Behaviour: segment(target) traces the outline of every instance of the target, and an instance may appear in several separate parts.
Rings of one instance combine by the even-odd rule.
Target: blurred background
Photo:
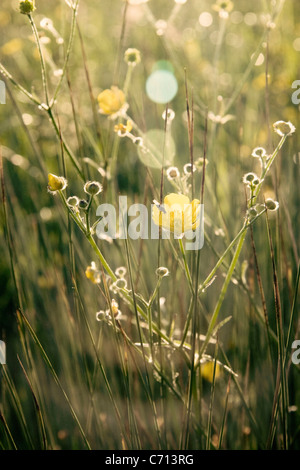
[[[155,103],[146,91],[147,80],[159,62],[173,71],[179,89],[168,105],[176,113],[170,130],[175,149],[169,161],[181,171],[190,158],[186,105],[186,83],[194,115],[194,159],[203,159],[206,116],[208,112],[207,156],[205,199],[205,230],[207,237],[201,253],[200,276],[202,282],[241,227],[246,205],[242,176],[249,171],[259,172],[259,162],[250,155],[255,147],[262,146],[271,154],[279,139],[272,129],[274,121],[292,121],[297,132],[288,138],[264,184],[263,195],[279,200],[280,210],[269,215],[279,282],[283,321],[286,335],[292,310],[299,257],[300,153],[299,106],[292,103],[292,83],[300,77],[300,6],[298,2],[278,1],[234,2],[226,20],[221,18],[212,1],[189,0],[185,3],[153,0],[143,5],[129,5],[125,12],[125,1],[90,0],[80,3],[74,41],[64,81],[52,110],[65,139],[83,168],[85,180],[94,179],[101,181],[114,141],[113,122],[99,114],[96,120],[93,111],[98,93],[114,85],[123,88],[127,67],[122,57],[128,47],[140,49],[142,61],[135,67],[128,93],[128,114],[144,134],[153,129],[165,130],[162,115],[167,103]],[[85,268],[95,259],[82,234],[74,227],[71,240],[68,221],[60,200],[47,192],[47,173],[63,174],[65,161],[68,183],[67,194],[84,198],[83,184],[65,152],[63,160],[61,144],[47,115],[6,79],[6,104],[0,105],[0,124],[6,212],[1,207],[0,272],[0,337],[7,346],[7,374],[1,376],[1,412],[18,448],[43,447],[43,435],[31,387],[41,406],[49,448],[78,449],[86,447],[69,406],[41,354],[16,312],[20,307],[33,327],[69,398],[93,448],[124,448],[118,422],[96,361],[86,320],[89,324],[121,415],[126,422],[128,410],[114,332],[96,322],[95,313],[105,307],[103,299],[85,275]],[[248,235],[237,271],[234,275],[222,307],[221,318],[232,317],[220,332],[220,341],[238,378],[242,395],[232,383],[228,397],[227,417],[222,447],[228,449],[260,449],[258,436],[267,441],[272,410],[277,351],[273,341],[270,356],[250,237]],[[18,2],[2,0],[0,10],[0,60],[16,82],[43,101],[43,93],[39,57],[28,18],[18,12]],[[71,27],[71,10],[64,0],[37,0],[33,16],[42,45],[51,97],[60,79]],[[123,138],[119,142],[116,178],[119,194],[127,195],[129,202],[145,202],[149,206],[159,190],[161,171],[147,163],[131,140]],[[183,328],[190,293],[170,249],[163,244],[161,261],[172,273],[162,284],[160,292],[163,320],[168,331],[174,321],[177,328]],[[265,218],[260,218],[253,228],[256,249],[271,330],[276,333],[274,290],[271,259]],[[135,262],[135,280],[138,290],[148,299],[156,284],[157,243],[131,241]],[[136,368],[130,365],[135,412],[142,448],[157,448],[150,406]],[[169,448],[178,449],[182,415],[177,411],[177,397],[166,389],[164,415],[158,407],[160,426]],[[288,357],[290,447],[299,450],[299,369]],[[203,335],[224,281],[224,270],[220,270],[216,279],[201,297]],[[212,435],[213,444],[223,419],[228,376],[224,371],[216,382]],[[113,269],[127,264],[122,240],[98,242]],[[183,390],[188,379],[179,357],[169,355],[171,380]],[[135,338],[128,306],[120,301],[123,328]],[[209,408],[210,382],[203,380],[201,400],[204,422]],[[190,448],[201,447],[202,432],[200,422],[190,440]],[[13,446],[1,426],[0,438],[2,448]],[[200,194],[202,172],[201,167],[195,176],[195,193]],[[153,379],[154,400],[160,401],[160,382]],[[298,301],[291,339],[298,336]],[[280,425],[273,446],[281,448],[282,436]],[[259,432],[254,432],[248,409],[255,417]],[[99,129],[104,143],[104,152],[100,152],[98,143]],[[174,190],[167,178],[164,184],[164,193]],[[282,5],[282,11],[276,20],[271,15]],[[30,387],[19,361],[28,372]],[[73,274],[79,288],[74,289]]]

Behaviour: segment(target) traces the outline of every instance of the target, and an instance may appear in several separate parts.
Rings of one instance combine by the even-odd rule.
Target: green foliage
[[[136,6],[122,0],[81,2],[77,0],[39,1],[34,15],[20,15],[8,0],[2,0],[0,14],[0,72],[6,86],[6,105],[0,105],[1,141],[0,339],[6,342],[7,364],[0,366],[0,449],[226,449],[299,448],[299,365],[293,364],[291,344],[299,335],[299,189],[299,107],[291,102],[293,80],[299,79],[300,5],[296,2],[220,2],[189,0],[185,3],[154,0]],[[148,206],[175,191],[205,204],[205,243],[201,251],[186,251],[184,240],[98,239],[95,233],[97,206],[103,202],[118,205],[119,194],[128,196],[128,204],[139,202]],[[179,91],[171,103],[153,103],[146,92],[146,79],[158,67],[175,74]],[[102,94],[102,114],[96,97],[113,86],[120,90]],[[56,174],[62,184],[54,186]],[[196,168],[191,176],[191,162]]]

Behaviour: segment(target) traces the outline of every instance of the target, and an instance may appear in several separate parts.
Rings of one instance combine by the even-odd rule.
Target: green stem
[[[188,281],[191,288],[192,292],[194,291],[192,281],[190,272],[186,257],[184,248],[182,238],[179,238],[179,243],[180,249],[183,259],[185,270]]]
[[[65,151],[66,151],[73,165],[76,169],[79,175],[84,182],[85,178],[82,170],[76,157],[73,152],[67,144],[63,138],[61,131],[58,126],[53,115],[52,110],[50,107],[46,109],[47,113],[54,128],[56,134],[58,138],[61,142]]]
[[[126,101],[128,94],[129,89],[132,76],[134,67],[132,65],[128,64],[127,72],[126,75],[124,83],[123,90],[125,97],[125,101]]]
[[[113,142],[112,154],[111,158],[110,169],[111,177],[114,177],[116,172],[117,162],[118,153],[120,141],[119,136],[115,134]],[[128,65],[127,71],[123,88],[123,90],[125,98],[125,103],[126,101],[133,71],[133,67],[130,65]],[[121,116],[117,123],[121,123],[122,119],[122,117]]]
[[[55,103],[57,96],[66,73],[66,69],[69,61],[70,54],[72,49],[75,32],[76,26],[76,21],[79,5],[79,0],[76,0],[76,4],[72,7],[73,11],[72,18],[71,29],[68,46],[66,55],[62,71],[59,82],[55,90],[51,104],[52,105]]]
[[[28,15],[28,16],[33,32],[38,50],[40,59],[41,68],[42,76],[42,80],[47,107],[49,107],[49,101],[48,88],[46,74],[46,70],[45,63],[43,55],[40,41],[38,32],[34,21],[31,14]]]
[[[231,263],[224,282],[218,301],[212,316],[208,329],[205,340],[200,350],[199,356],[200,360],[205,351],[208,344],[218,317],[220,309],[224,299],[229,284],[237,263],[240,254],[245,240],[246,235],[246,231],[244,231],[241,236]]]
[[[35,97],[17,82],[15,81],[13,77],[1,63],[0,64],[0,73],[6,78],[23,94],[31,101],[38,106],[42,106],[40,100]]]
[[[278,144],[270,158],[266,166],[263,170],[261,175],[260,182],[257,186],[254,192],[254,197],[253,197],[251,205],[255,205],[258,196],[262,186],[265,177],[268,172],[278,153],[282,147],[287,137],[287,135],[283,135],[285,136],[282,136]]]
[[[94,251],[104,268],[111,278],[114,283],[118,278],[112,270],[102,254],[96,243],[92,236],[93,235],[88,235],[84,232],[90,244]],[[177,349],[177,347],[169,337],[161,331],[157,325],[153,321],[151,327],[155,333],[168,344]],[[131,306],[133,306],[133,300],[130,294],[126,289],[123,288],[119,290],[121,294],[126,301],[130,303]],[[148,321],[148,313],[143,310],[141,306],[137,304],[136,306],[138,312],[144,319],[144,320]]]

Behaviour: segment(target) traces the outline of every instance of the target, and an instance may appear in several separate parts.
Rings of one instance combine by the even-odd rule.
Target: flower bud
[[[102,186],[99,182],[95,181],[88,181],[84,186],[84,191],[88,194],[92,196],[94,196],[98,194],[102,191],[103,187]]]
[[[35,0],[20,0],[19,5],[19,10],[21,14],[25,14],[28,15],[34,11],[36,9],[35,4]]]
[[[48,190],[52,192],[60,191],[65,189],[67,186],[67,180],[63,177],[57,176],[53,174],[49,173],[48,176]]]

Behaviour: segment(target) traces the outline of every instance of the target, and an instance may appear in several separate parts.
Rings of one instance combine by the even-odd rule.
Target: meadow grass
[[[299,449],[299,365],[293,361],[292,343],[299,338],[299,161],[299,107],[291,101],[293,81],[297,79],[300,29],[298,2],[261,1],[250,7],[247,1],[232,2],[153,0],[147,2],[58,0],[36,2],[36,9],[20,15],[19,2],[2,1],[0,12],[0,73],[6,87],[6,104],[1,105],[1,143],[0,165],[1,187],[0,339],[6,342],[6,364],[0,365],[0,449],[207,449]],[[112,204],[118,210],[119,196],[127,196],[128,204],[139,203],[148,207],[149,225],[154,212],[167,219],[170,199],[204,204],[204,246],[199,250],[188,250],[186,237],[176,239],[176,228],[182,221],[182,214],[175,213],[170,237],[164,240],[164,222],[160,222],[159,239],[97,237],[99,203]],[[155,65],[176,76],[178,91],[170,101],[153,102],[145,85]],[[118,219],[119,233],[129,223]],[[153,202],[164,209],[151,212]]]

